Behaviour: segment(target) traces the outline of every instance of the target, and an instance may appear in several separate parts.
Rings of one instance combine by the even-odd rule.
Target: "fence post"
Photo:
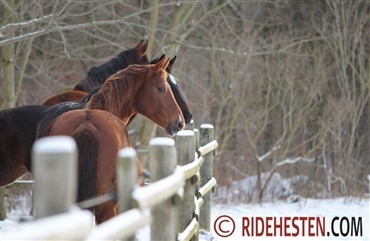
[[[152,183],[173,174],[174,171],[177,165],[176,158],[176,152],[175,143],[173,139],[164,137],[159,137],[151,140],[149,144],[149,164],[151,176],[151,181]],[[151,240],[176,240],[177,236],[177,231],[176,226],[177,222],[176,217],[176,211],[175,206],[174,199],[170,199],[152,208],[151,209],[151,214],[154,220],[151,224]]]
[[[136,159],[136,152],[134,148],[128,147],[130,148],[124,148],[119,151],[117,161],[118,161],[117,170],[117,195],[119,207],[119,213],[122,213],[129,210],[129,209],[133,208],[131,196],[132,192],[134,189],[138,179],[138,175]],[[134,236],[124,240],[135,240],[135,236]]]
[[[4,186],[5,187],[0,187],[0,221],[2,221],[6,219],[6,194],[5,196],[6,192],[6,187]]]
[[[185,130],[189,130],[193,131],[194,129],[194,120],[192,119],[189,123],[189,125],[188,123],[184,129]]]
[[[204,202],[201,209],[200,214],[200,227],[205,230],[210,231],[210,227],[211,205],[211,191],[203,197]],[[213,176],[212,169],[213,171],[213,161],[214,153],[210,152],[204,156],[204,161],[202,165],[200,170],[201,178],[201,186],[204,186]],[[213,125],[209,124],[202,124],[200,127],[200,146],[204,146],[214,139],[214,129]]]
[[[194,129],[194,144],[195,148],[194,149],[195,151],[198,150],[199,146],[199,129],[195,128]],[[195,183],[195,194],[197,194],[199,190],[200,179],[199,178],[197,183]],[[199,239],[199,231],[197,236],[196,236],[194,241],[198,241]],[[200,221],[199,218],[199,213],[196,214],[198,215],[197,219],[198,223]],[[199,171],[198,174],[200,173]],[[197,200],[196,198],[195,200]],[[199,209],[198,210],[199,212]]]
[[[117,177],[117,189],[119,208],[119,214],[133,208],[131,201],[131,194],[137,182],[138,178],[136,158],[136,153],[135,149],[131,148],[124,148],[120,150],[118,154]]]
[[[40,218],[69,211],[70,208],[76,200],[77,188],[77,149],[76,144],[73,138],[66,136],[51,136],[37,140],[34,145],[32,155],[33,174],[35,181],[34,203],[35,207],[35,218]]]
[[[194,211],[195,207],[194,200],[195,193],[194,178],[190,178],[185,181],[184,194],[183,198],[180,202],[178,208],[179,206],[178,213],[178,224],[179,232],[183,232],[188,225],[189,225],[192,220],[194,215]],[[194,143],[194,132],[190,130],[184,130],[177,133],[176,139],[177,159],[178,165],[183,166],[194,161],[195,156]]]
[[[195,150],[198,150],[199,146],[199,129],[196,129],[195,127],[194,132],[194,137],[195,141],[194,142],[195,146]]]

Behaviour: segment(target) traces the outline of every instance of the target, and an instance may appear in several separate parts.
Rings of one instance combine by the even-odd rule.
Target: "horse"
[[[47,135],[65,135],[72,136],[76,141],[79,152],[78,157],[79,163],[78,180],[78,202],[94,196],[116,191],[116,159],[118,151],[122,148],[131,146],[125,124],[133,114],[139,113],[145,116],[164,129],[168,135],[174,135],[184,127],[183,116],[167,81],[168,74],[165,70],[170,62],[170,58],[162,58],[157,64],[145,65],[132,65],[111,76],[91,98],[83,109],[69,111],[61,115],[52,122],[47,131]],[[117,201],[110,201],[94,207],[93,211],[98,224],[116,215],[118,205]]]
[[[115,57],[111,59],[107,62],[99,66],[91,68],[88,72],[86,77],[78,83],[76,85],[72,90],[61,93],[53,96],[44,101],[41,105],[52,106],[56,104],[67,101],[80,101],[92,91],[96,88],[101,86],[109,76],[117,72],[118,70],[123,69],[130,65],[135,64],[145,64],[149,62],[148,58],[145,53],[147,48],[147,41],[142,40],[133,48],[125,50],[120,53]]]
[[[79,101],[86,102],[89,96],[87,92],[94,93],[96,92],[109,76],[116,73],[118,70],[126,68],[129,64],[154,64],[161,60],[164,56],[154,59],[149,62],[145,53],[147,46],[147,41],[141,40],[134,48],[123,51],[119,55],[105,63],[89,70],[86,78],[78,83],[73,90],[62,93],[51,97],[44,101],[41,105],[53,106],[59,103],[67,101]],[[185,118],[185,124],[191,123],[192,115],[190,108],[181,93],[177,80],[169,78],[168,81],[175,96],[176,100],[183,112],[184,120]],[[167,70],[170,74],[177,57],[175,55],[171,60]],[[68,105],[64,105],[65,108]]]
[[[97,93],[100,87],[96,87],[95,89],[91,91],[88,95],[82,98],[81,101],[73,101],[63,102],[55,105],[46,110],[43,114],[38,124],[37,129],[37,136],[45,136],[45,131],[52,121],[62,114],[70,110],[83,109],[85,105],[95,93]],[[180,90],[177,79],[172,76],[171,74],[173,66],[176,60],[176,55],[170,61],[165,71],[170,74],[167,79],[168,84],[169,84],[177,102],[183,114],[186,126],[190,122],[192,118],[192,114],[190,108],[187,103]],[[166,56],[164,55],[161,56],[152,60],[147,64],[155,64],[162,60]],[[131,116],[129,120],[125,125],[128,126],[132,121],[137,114]]]
[[[31,106],[24,106],[0,111],[0,187],[10,184],[30,170],[31,149],[36,137],[36,128],[43,112],[49,107],[38,105]]]
[[[32,168],[30,156],[32,146],[36,138],[36,132],[40,136],[44,136],[44,131],[56,117],[70,110],[82,109],[93,94],[100,90],[98,86],[80,101],[67,102],[63,102],[49,108],[45,106],[24,106],[0,111],[0,187],[10,184],[28,172],[32,172]],[[188,105],[181,93],[177,81],[172,75],[168,75],[167,81],[183,114],[185,120],[185,124],[189,123],[192,117],[192,114]],[[170,62],[166,69],[167,72],[170,73],[175,62],[176,56],[170,60]],[[164,56],[154,59],[148,63],[154,64],[160,61]],[[129,125],[135,115],[134,114],[126,125]],[[17,141],[8,141],[15,139]],[[7,130],[12,128],[12,131]]]

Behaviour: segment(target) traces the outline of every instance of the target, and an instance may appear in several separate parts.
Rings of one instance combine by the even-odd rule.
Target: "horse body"
[[[42,114],[47,108],[46,106],[24,106],[0,111],[0,133],[1,131],[0,140],[0,187],[11,183],[26,173],[30,170],[30,159],[32,146],[36,137],[36,126]]]
[[[115,160],[118,152],[121,148],[130,146],[127,129],[119,119],[114,115],[102,110],[77,110],[64,113],[53,123],[53,128],[49,131],[49,135],[68,135],[73,137],[76,141],[79,151],[79,155],[78,202],[87,199],[95,195],[95,193],[101,194],[103,193],[116,192],[116,164]],[[117,202],[109,201],[109,202],[96,206],[93,210],[97,218],[97,222],[100,223],[117,214]],[[140,168],[139,172],[143,171]]]
[[[167,80],[168,74],[164,71],[170,60],[164,58],[155,65],[133,65],[111,76],[99,90],[90,100],[82,110],[72,110],[61,115],[53,121],[46,131],[47,135],[68,135],[75,138],[79,152],[79,202],[96,194],[103,194],[116,190],[116,159],[118,151],[122,148],[131,146],[125,125],[133,114],[139,113],[147,117],[166,130],[168,134],[173,135],[183,128],[183,118],[181,110],[177,104]],[[98,224],[116,215],[117,201],[111,201],[93,208]]]

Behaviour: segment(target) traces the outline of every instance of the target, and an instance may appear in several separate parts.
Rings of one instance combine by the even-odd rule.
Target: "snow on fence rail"
[[[35,181],[35,214],[36,220],[25,224],[18,231],[5,233],[5,239],[18,239],[22,237],[41,239],[66,239],[70,238],[83,240],[106,239],[123,239],[132,240],[137,230],[149,224],[151,230],[149,239],[154,240],[198,240],[200,228],[210,231],[211,190],[216,186],[216,179],[212,176],[213,160],[218,143],[214,139],[213,125],[203,124],[200,129],[180,131],[174,140],[169,138],[155,138],[151,140],[149,150],[151,184],[144,187],[136,186],[137,180],[136,151],[131,148],[122,149],[118,154],[117,163],[117,196],[119,204],[119,214],[107,221],[94,227],[92,212],[79,209],[73,202],[76,198],[76,168],[77,158],[74,140],[68,137],[50,137],[38,140],[34,148],[34,163],[40,167],[38,172],[34,173]],[[45,222],[49,228],[43,237],[41,231],[45,231]],[[143,210],[150,207],[150,215]]]

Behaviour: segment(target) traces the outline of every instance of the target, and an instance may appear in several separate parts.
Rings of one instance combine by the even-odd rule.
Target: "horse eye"
[[[161,87],[158,87],[158,90],[161,92],[165,92],[165,88]]]

